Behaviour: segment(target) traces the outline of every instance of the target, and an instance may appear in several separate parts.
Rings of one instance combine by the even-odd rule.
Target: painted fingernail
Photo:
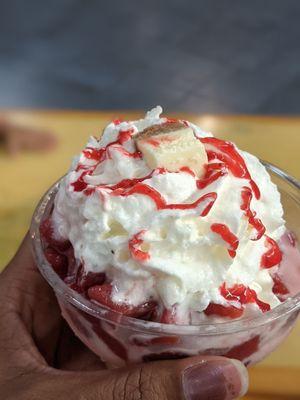
[[[183,371],[182,380],[183,391],[186,400],[198,400],[203,399],[224,400],[235,399],[241,397],[247,392],[248,386],[248,374],[244,365],[240,362],[236,360],[224,360],[206,360],[194,365],[188,367]]]

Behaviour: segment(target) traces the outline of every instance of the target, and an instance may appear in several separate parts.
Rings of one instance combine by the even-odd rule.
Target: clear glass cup
[[[134,363],[152,360],[178,358],[200,354],[221,355],[242,360],[247,365],[255,364],[272,352],[284,339],[288,335],[295,323],[300,310],[300,293],[290,298],[269,312],[254,317],[215,323],[203,323],[199,325],[173,325],[141,320],[125,316],[90,301],[66,285],[62,279],[56,274],[44,256],[43,246],[40,235],[39,228],[41,221],[51,213],[55,196],[59,187],[60,180],[47,191],[39,203],[33,216],[31,227],[31,233],[34,256],[39,270],[54,290],[64,317],[76,335],[111,368],[119,367],[129,363]],[[278,186],[283,204],[287,228],[300,238],[300,185],[298,181],[273,165],[264,162],[274,183]]]

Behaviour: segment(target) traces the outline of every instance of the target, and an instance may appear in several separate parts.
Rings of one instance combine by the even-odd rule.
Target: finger
[[[14,278],[18,276],[22,277],[24,274],[31,273],[36,274],[34,273],[38,272],[33,259],[31,248],[31,240],[29,232],[27,232],[15,255],[14,256],[1,274],[1,276],[4,276],[8,279],[12,277]],[[40,280],[43,280],[41,276],[38,274],[37,278]]]
[[[181,360],[163,361],[137,365],[115,370],[108,370],[99,372],[61,373],[60,379],[61,391],[67,391],[73,400],[85,399],[90,400],[114,400],[118,399],[131,400],[137,399],[150,400],[193,400],[206,399],[225,400],[234,399],[244,395],[248,387],[248,377],[247,370],[241,362],[220,357],[199,356]],[[56,388],[60,385],[56,384]]]
[[[105,366],[98,356],[90,350],[75,336],[73,332],[65,322],[62,326],[60,338],[57,344],[55,362],[54,367],[58,369],[69,371],[92,371],[106,369]]]
[[[43,361],[35,346],[36,345],[49,364],[53,361],[57,341],[62,321],[61,314],[55,297],[53,292],[39,272],[34,262],[31,252],[31,243],[29,234],[27,234],[22,243],[17,253],[0,276],[0,304],[6,305],[0,309],[0,344],[5,352],[9,364],[14,364],[22,365],[27,364],[28,358],[35,359],[39,364]]]

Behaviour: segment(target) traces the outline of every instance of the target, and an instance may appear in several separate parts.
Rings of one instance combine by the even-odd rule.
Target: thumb
[[[67,393],[72,399],[99,400],[133,400],[137,399],[150,400],[194,400],[205,399],[226,400],[238,398],[246,393],[248,386],[248,377],[247,370],[241,362],[220,357],[198,356],[180,360],[163,361],[141,364],[119,369],[94,372],[61,372],[60,380],[62,385],[60,393]]]

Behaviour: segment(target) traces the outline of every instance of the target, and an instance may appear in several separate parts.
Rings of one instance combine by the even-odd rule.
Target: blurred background
[[[122,117],[129,119],[141,116],[141,111],[161,103],[166,112],[192,120],[206,130],[211,130],[220,137],[234,141],[242,148],[278,165],[299,179],[300,175],[299,155],[300,147],[300,101],[300,0],[151,0],[106,1],[102,0],[52,0],[48,2],[37,0],[0,0],[0,267],[0,272],[12,256],[29,225],[31,216],[39,198],[52,183],[65,173],[72,158],[86,142],[89,135],[99,135],[103,127],[113,118]],[[299,325],[282,347],[261,364],[258,368],[273,368],[252,381],[268,396],[252,399],[297,399],[300,393],[296,391],[297,381],[289,378],[300,373]],[[275,398],[271,391],[276,384],[279,389]],[[272,382],[274,370],[279,379]],[[280,368],[292,368],[290,374]]]
[[[238,113],[289,114],[298,113],[300,109],[300,45],[300,2],[296,0],[165,0],[139,1],[97,0],[54,0],[47,2],[36,0],[1,0],[0,27],[0,107],[106,109],[145,109],[161,103],[167,111],[177,110],[201,113]]]

